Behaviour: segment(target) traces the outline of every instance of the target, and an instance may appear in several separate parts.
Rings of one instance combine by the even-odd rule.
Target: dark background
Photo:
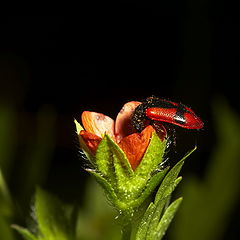
[[[17,149],[20,150],[29,136],[33,135],[37,112],[46,104],[54,109],[57,118],[56,125],[55,147],[49,168],[45,178],[40,184],[67,201],[81,201],[86,175],[77,156],[77,149],[75,144],[73,117],[79,119],[82,110],[90,110],[104,113],[114,118],[124,103],[133,100],[140,100],[152,95],[183,103],[195,110],[205,123],[204,130],[188,134],[182,130],[178,130],[177,154],[181,155],[193,147],[197,140],[199,148],[194,160],[189,162],[183,171],[194,171],[201,178],[207,160],[215,141],[215,136],[212,119],[212,101],[217,96],[224,96],[235,110],[239,110],[238,90],[239,70],[239,25],[234,13],[235,6],[217,1],[178,1],[155,6],[146,6],[127,4],[109,8],[78,8],[78,14],[58,16],[5,16],[1,22],[0,58],[1,72],[0,89],[1,103],[15,106],[17,110],[17,131],[15,136],[18,140]],[[15,162],[9,177],[9,183],[14,196],[21,196],[21,176],[18,171],[21,164],[21,155],[16,154],[15,158],[20,160]]]

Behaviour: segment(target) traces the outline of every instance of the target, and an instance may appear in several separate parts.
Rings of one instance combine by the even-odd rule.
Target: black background
[[[2,77],[0,90],[2,103],[17,105],[19,119],[18,134],[19,142],[24,142],[25,135],[32,134],[36,114],[43,105],[50,104],[57,113],[57,124],[56,145],[48,174],[42,185],[68,201],[75,199],[81,200],[84,181],[87,174],[82,170],[82,166],[77,156],[77,151],[74,141],[74,132],[73,117],[79,119],[82,110],[90,110],[104,113],[114,118],[124,103],[133,100],[140,100],[152,95],[183,103],[193,108],[201,117],[205,124],[204,130],[196,133],[189,137],[181,129],[177,143],[177,153],[181,155],[195,145],[196,134],[199,148],[198,156],[186,166],[184,171],[194,171],[201,178],[207,160],[215,141],[215,135],[212,120],[212,100],[219,95],[226,97],[232,107],[239,111],[238,89],[239,71],[239,24],[234,14],[235,6],[217,1],[179,1],[175,3],[145,6],[134,4],[124,4],[109,8],[80,8],[77,14],[54,16],[5,16],[1,23],[1,51],[0,56]],[[15,179],[11,183],[12,192],[16,194],[19,190]],[[33,123],[29,125],[23,120],[26,112]],[[181,139],[188,143],[182,146]],[[17,165],[12,174],[17,174]]]

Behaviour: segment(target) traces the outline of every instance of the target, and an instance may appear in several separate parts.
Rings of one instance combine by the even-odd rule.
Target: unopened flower
[[[140,133],[136,133],[131,124],[131,116],[136,107],[141,103],[133,101],[125,104],[119,113],[115,121],[109,117],[101,113],[86,111],[83,112],[81,117],[83,126],[85,130],[81,130],[80,134],[86,145],[91,154],[95,155],[99,144],[105,134],[106,134],[119,145],[126,155],[133,169],[136,169],[140,162],[149,144],[152,134],[154,130],[152,126],[148,126]]]
[[[159,166],[162,162],[166,143],[164,132],[159,136],[151,125],[146,126],[139,134],[132,126],[131,117],[135,109],[141,102],[132,101],[125,104],[117,116],[115,121],[111,118],[101,113],[86,111],[83,112],[81,117],[83,128],[79,133],[80,143],[81,147],[89,158],[92,166],[88,171],[94,175],[106,191],[113,204],[120,210],[132,209],[140,205],[149,195],[165,174],[165,170],[160,170]]]

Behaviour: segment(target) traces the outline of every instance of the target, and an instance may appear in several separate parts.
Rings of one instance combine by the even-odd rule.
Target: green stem
[[[122,240],[130,240],[132,227],[132,223],[130,221],[125,225],[123,226],[122,231]]]

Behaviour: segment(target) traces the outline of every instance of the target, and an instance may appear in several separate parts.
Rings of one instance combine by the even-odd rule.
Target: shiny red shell
[[[187,107],[181,103],[177,103],[170,101],[158,98],[153,96],[146,99],[141,104],[137,106],[132,115],[132,124],[136,131],[140,132],[149,124],[159,127],[161,122],[165,122],[179,126],[183,128],[190,129],[199,129],[203,128],[203,123],[199,117],[193,112],[191,108]]]
[[[170,108],[152,107],[146,109],[146,115],[149,119],[157,121],[167,122],[181,127],[183,128],[192,129],[200,129],[203,127],[203,123],[199,117],[189,108],[183,105],[181,107],[179,104],[171,102],[171,103],[176,106],[174,108]]]

